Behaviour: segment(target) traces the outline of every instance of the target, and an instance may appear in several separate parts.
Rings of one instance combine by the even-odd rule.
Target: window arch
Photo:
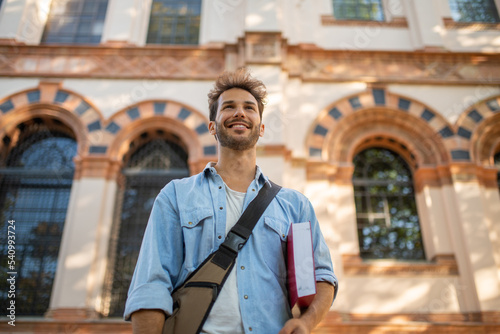
[[[35,118],[35,119],[19,124],[14,135],[4,137],[3,141],[6,147],[11,145],[11,138],[17,138],[15,143],[7,153],[5,162],[0,167],[0,240],[2,256],[2,266],[0,288],[2,292],[0,296],[2,308],[6,308],[9,301],[7,294],[6,277],[9,272],[16,272],[16,315],[42,315],[48,310],[59,250],[71,189],[74,171],[73,159],[77,151],[77,143],[71,130],[60,122],[54,119]],[[8,221],[12,221],[15,228],[15,258],[8,258]],[[8,259],[16,261],[11,268],[7,263]]]
[[[406,162],[397,154],[389,149],[374,147],[363,150],[353,158],[354,167],[353,181],[357,221],[358,237],[360,248],[360,256],[364,259],[383,259],[424,260],[425,256],[416,205],[411,171]]]
[[[162,188],[171,180],[188,176],[189,174],[187,150],[178,137],[166,133],[160,130],[143,133],[134,141],[130,145],[130,153],[124,157],[124,167],[121,172],[115,210],[113,229],[110,244],[110,249],[108,269],[106,277],[103,313],[108,316],[122,316],[129,286],[134,271],[146,225],[155,199]]]

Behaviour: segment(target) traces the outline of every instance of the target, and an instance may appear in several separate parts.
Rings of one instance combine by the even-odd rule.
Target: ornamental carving
[[[338,81],[362,81],[443,84],[469,84],[496,85],[500,84],[500,59],[499,55],[469,54],[448,54],[437,52],[379,52],[348,50],[340,51],[330,51],[317,49],[313,50],[305,50],[298,47],[289,47],[285,66],[291,76],[298,76],[305,80]]]
[[[5,45],[0,47],[0,76],[46,76],[100,78],[122,78],[197,79],[212,79],[225,69],[225,57],[224,50],[218,49],[143,47],[129,47],[123,48],[99,46],[93,47],[71,46],[33,46]]]

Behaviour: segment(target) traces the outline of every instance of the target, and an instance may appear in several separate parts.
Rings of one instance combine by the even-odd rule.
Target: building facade
[[[145,226],[156,194],[170,180],[199,173],[208,162],[217,160],[216,142],[208,132],[207,94],[219,73],[245,66],[267,85],[269,96],[262,119],[267,131],[258,143],[258,163],[273,181],[305,193],[314,206],[340,282],[339,296],[316,333],[493,333],[500,332],[500,0],[119,0],[4,0],[0,2],[0,221],[2,246],[1,275],[2,333],[131,333],[130,325],[120,319]]]

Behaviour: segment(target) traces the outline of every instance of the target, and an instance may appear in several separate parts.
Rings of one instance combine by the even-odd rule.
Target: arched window
[[[7,276],[16,275],[16,288],[15,295],[16,315],[43,315],[49,307],[52,286],[57,266],[58,255],[72,184],[74,169],[73,158],[77,151],[77,145],[71,130],[56,120],[36,118],[31,121],[20,124],[15,135],[16,143],[7,154],[5,163],[0,168],[0,240],[2,259],[0,285],[2,309],[7,309],[9,301]],[[8,147],[11,143],[11,137],[4,137],[4,144]],[[8,240],[15,246],[15,255],[12,246],[9,253]]]
[[[159,131],[144,133],[130,147],[132,154],[124,158],[125,166],[122,170],[122,177],[117,196],[117,204],[115,212],[115,220],[110,245],[110,260],[106,280],[103,313],[109,316],[122,316],[128,290],[138,256],[144,232],[155,198],[163,187],[171,180],[188,176],[189,172],[187,161],[188,156],[179,139]]]
[[[364,259],[384,259],[423,260],[425,257],[415,199],[411,172],[406,162],[398,155],[390,150],[382,148],[369,148],[358,154],[353,161],[355,167],[353,177],[360,256]]]

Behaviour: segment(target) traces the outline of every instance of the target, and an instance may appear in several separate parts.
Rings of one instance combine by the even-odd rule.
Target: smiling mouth
[[[235,124],[231,124],[227,126],[228,128],[237,129],[248,129],[251,127],[247,125],[242,123],[233,123]]]

